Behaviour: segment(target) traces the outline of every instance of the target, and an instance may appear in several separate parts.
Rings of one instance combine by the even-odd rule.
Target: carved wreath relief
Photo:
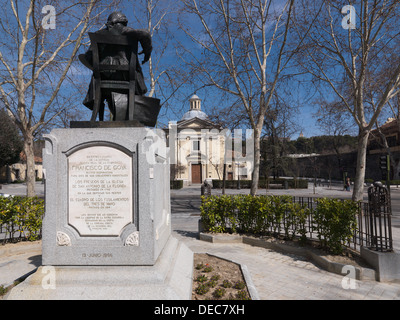
[[[125,246],[139,246],[139,232],[137,231],[129,235],[125,242]]]
[[[71,246],[71,242],[70,238],[66,233],[62,232],[57,232],[57,245],[60,246]]]

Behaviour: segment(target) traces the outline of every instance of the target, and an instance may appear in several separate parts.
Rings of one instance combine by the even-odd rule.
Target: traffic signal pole
[[[380,167],[382,175],[382,180],[386,180],[386,184],[390,194],[390,156],[388,155],[384,155],[386,156],[380,156]]]

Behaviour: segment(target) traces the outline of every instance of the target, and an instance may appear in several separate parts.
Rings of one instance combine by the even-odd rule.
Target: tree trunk
[[[6,183],[9,184],[12,182],[11,177],[11,169],[10,165],[6,165]]]
[[[31,133],[27,133],[25,138],[24,141],[24,150],[26,157],[26,176],[27,196],[29,197],[33,197],[36,195],[35,190],[35,184],[36,180],[35,171],[35,164],[34,149],[33,136]]]
[[[226,163],[224,163],[223,168],[223,177],[222,190],[222,194],[225,195],[225,189],[226,185],[225,187],[226,175]]]
[[[260,155],[261,157],[260,150],[260,140],[261,132],[258,128],[254,130],[254,163],[252,175],[252,183],[251,187],[250,194],[254,196],[257,194],[258,190],[259,179],[260,161]]]
[[[359,132],[358,142],[357,169],[355,180],[353,193],[352,198],[355,201],[363,201],[364,183],[365,179],[366,161],[367,150],[368,140],[370,132],[369,130],[363,130]]]

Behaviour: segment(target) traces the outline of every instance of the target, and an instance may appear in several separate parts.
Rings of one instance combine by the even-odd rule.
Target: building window
[[[191,150],[196,151],[200,151],[200,141],[193,141],[193,149]]]

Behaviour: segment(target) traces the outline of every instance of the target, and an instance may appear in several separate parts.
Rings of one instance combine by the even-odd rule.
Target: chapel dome
[[[191,110],[191,111],[186,112],[183,116],[181,120],[189,120],[194,118],[198,118],[202,120],[207,120],[208,116],[204,112],[195,110]]]

